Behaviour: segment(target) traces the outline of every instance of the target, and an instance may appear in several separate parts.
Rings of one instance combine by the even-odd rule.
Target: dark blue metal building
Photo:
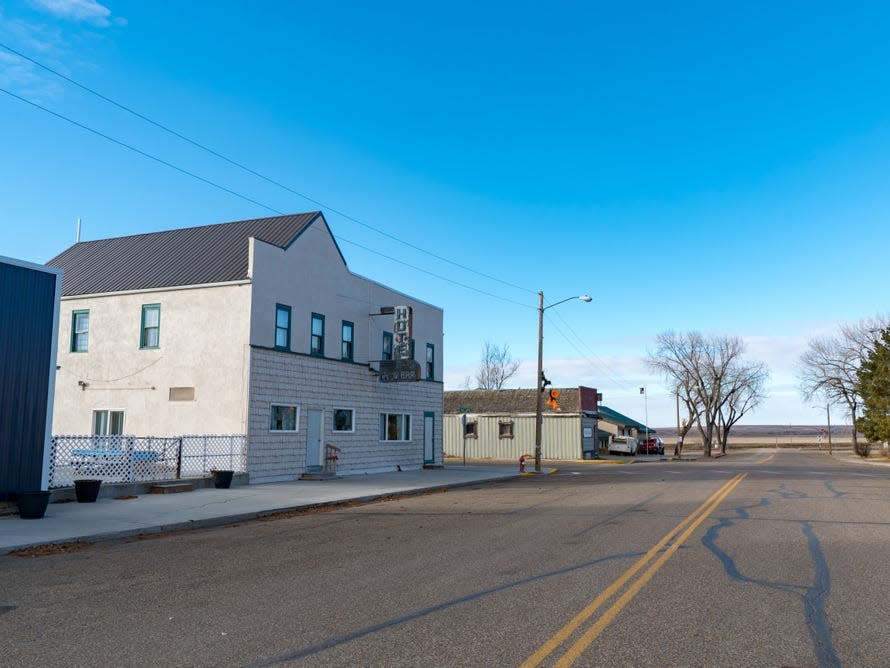
[[[47,490],[48,483],[53,400],[56,368],[59,311],[62,272],[57,269],[6,258],[0,256],[0,500],[6,500],[23,491]]]

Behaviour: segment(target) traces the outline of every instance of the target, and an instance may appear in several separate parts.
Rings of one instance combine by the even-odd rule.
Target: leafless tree
[[[724,386],[726,399],[719,411],[717,427],[718,437],[722,452],[726,453],[729,434],[732,427],[746,414],[755,408],[766,398],[765,385],[769,375],[767,368],[763,363],[752,363],[746,364],[738,363],[731,368]]]
[[[508,345],[499,346],[487,340],[483,346],[482,359],[476,373],[476,380],[478,389],[489,390],[497,390],[502,389],[507,381],[516,373],[520,366],[520,360],[513,360],[510,354]]]
[[[861,401],[857,391],[857,370],[872,349],[878,332],[890,324],[888,316],[877,316],[841,326],[838,333],[810,340],[807,348],[799,359],[797,372],[800,390],[804,400],[809,402],[816,398],[822,399],[829,404],[842,406],[850,417],[852,425],[851,433],[853,446],[856,453],[863,456],[868,454],[867,444],[860,446],[855,425]]]
[[[722,440],[734,423],[762,400],[766,369],[763,364],[746,364],[742,358],[745,348],[743,341],[738,337],[722,336],[705,336],[697,332],[683,334],[668,332],[658,335],[656,352],[650,354],[647,363],[651,369],[662,374],[675,390],[687,409],[689,417],[679,431],[684,437],[694,422],[700,432],[706,456],[710,456],[715,438]],[[675,454],[679,456],[679,442]],[[753,380],[764,376],[758,383]]]

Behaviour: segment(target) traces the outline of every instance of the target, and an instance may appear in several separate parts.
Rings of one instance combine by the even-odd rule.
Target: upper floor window
[[[140,339],[140,348],[159,348],[159,342],[160,312],[161,308],[160,304],[148,304],[142,306],[141,330]]]
[[[291,311],[291,307],[280,304],[276,304],[275,337],[275,348],[285,350],[290,350]]]
[[[352,361],[354,357],[354,325],[352,322],[342,321],[341,356],[342,359]]]
[[[324,315],[312,313],[311,320],[311,336],[310,353],[313,355],[324,356],[324,337],[325,319]]]
[[[70,352],[88,352],[89,323],[89,310],[77,310],[72,313],[71,343]]]
[[[393,360],[393,334],[390,332],[383,332],[382,347],[382,360]]]
[[[426,380],[433,380],[435,371],[435,363],[434,344],[428,343],[426,349]]]

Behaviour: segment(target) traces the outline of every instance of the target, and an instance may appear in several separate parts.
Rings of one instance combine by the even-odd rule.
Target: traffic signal
[[[560,411],[560,405],[558,399],[560,395],[560,390],[556,389],[552,389],[548,391],[548,396],[545,402],[550,409],[554,411]]]

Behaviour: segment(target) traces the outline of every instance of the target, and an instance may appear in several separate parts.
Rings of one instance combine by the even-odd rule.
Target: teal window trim
[[[325,319],[325,315],[312,312],[311,316],[310,339],[310,355],[324,357]],[[320,331],[317,331],[316,324],[318,324]]]
[[[384,331],[382,338],[382,347],[381,360],[393,360],[393,333]]]
[[[146,304],[142,305],[140,332],[140,349],[155,349],[159,348],[160,334],[160,327],[161,305],[157,304]],[[147,326],[146,322],[147,320],[146,315],[152,312],[157,312],[157,324],[152,326]],[[153,342],[149,333],[151,329],[156,331]]]
[[[433,343],[427,343],[426,350],[426,380],[434,380],[435,370],[435,348]]]
[[[72,310],[71,329],[70,352],[79,353],[83,353],[88,352],[89,342],[89,310]],[[81,325],[85,320],[85,328]]]
[[[276,303],[275,318],[275,329],[274,348],[278,350],[291,350],[291,307],[283,304]],[[282,316],[286,318],[286,324],[282,326],[281,321]],[[280,333],[283,337],[283,345],[279,343],[280,337]]]
[[[343,360],[352,361],[354,360],[354,338],[355,330],[354,323],[343,320],[341,327],[341,357]]]

